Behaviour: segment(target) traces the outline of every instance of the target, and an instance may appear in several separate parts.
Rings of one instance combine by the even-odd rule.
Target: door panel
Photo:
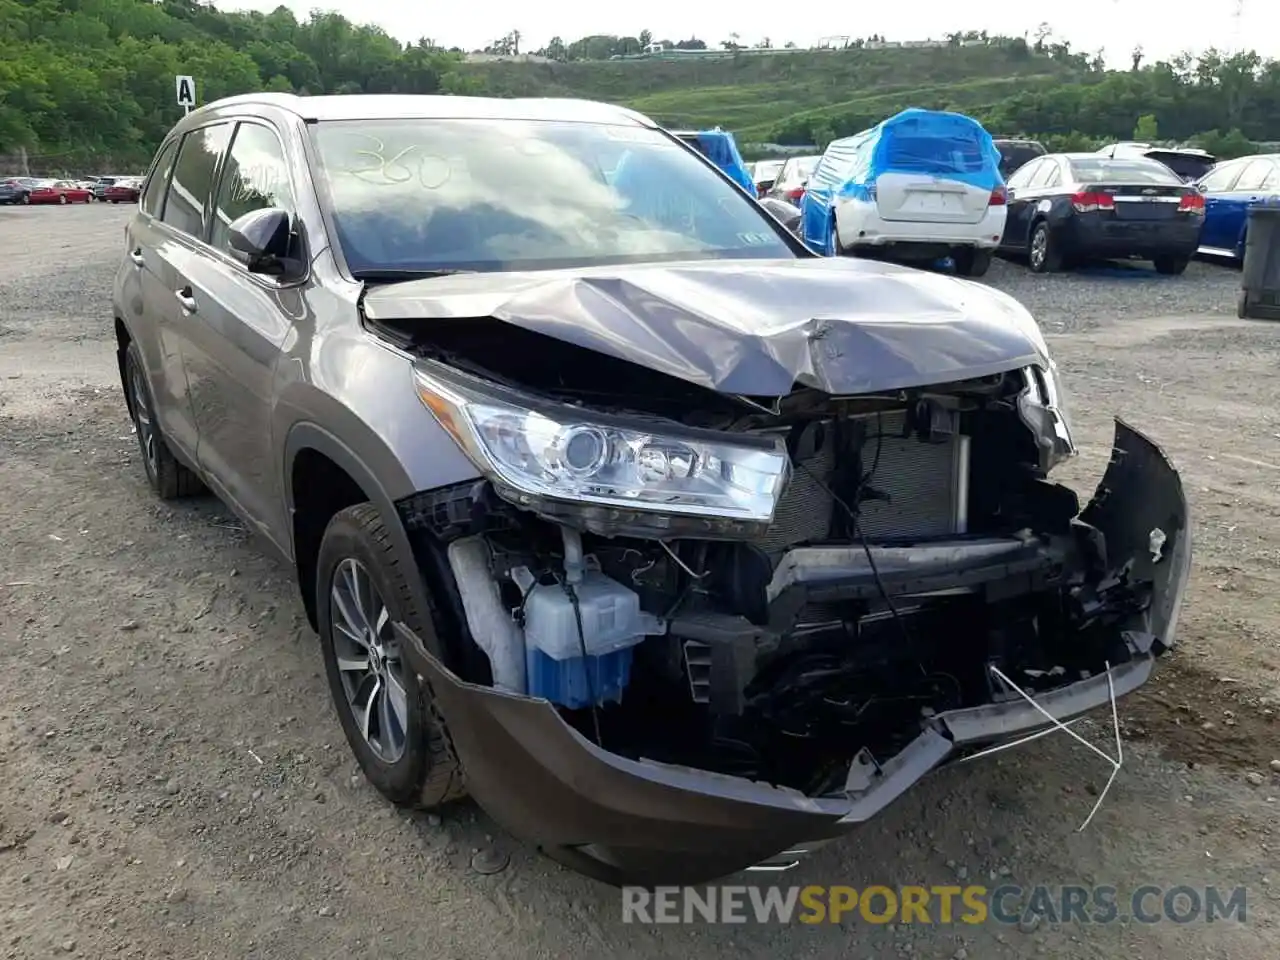
[[[230,135],[232,123],[222,122],[194,130],[185,135],[179,147],[158,223],[153,222],[154,234],[155,286],[148,297],[148,303],[154,304],[159,328],[159,339],[167,385],[173,392],[172,405],[191,421],[182,427],[194,459],[198,459],[199,425],[191,398],[184,353],[185,343],[193,319],[179,302],[177,293],[188,285],[184,275],[204,232],[204,209],[221,152]],[[148,268],[152,257],[147,252]]]
[[[1237,222],[1240,215],[1239,206],[1232,201],[1232,190],[1250,160],[1238,160],[1220,164],[1199,182],[1205,196],[1206,213],[1200,240],[1201,247],[1218,248],[1231,248],[1235,241],[1226,239],[1232,232],[1232,224]]]
[[[1006,187],[1008,193],[1007,206],[1006,225],[1001,245],[1013,251],[1025,252],[1028,245],[1029,213],[1033,205],[1030,184],[1049,160],[1035,159],[1022,166],[1010,177]]]
[[[132,305],[132,316],[127,319],[135,335],[146,366],[154,402],[156,419],[163,436],[190,462],[195,463],[197,444],[196,426],[188,395],[186,378],[178,339],[173,328],[176,318],[171,250],[166,249],[173,241],[170,233],[150,219],[138,218],[128,237],[127,267],[132,273],[125,279],[126,302]]]
[[[274,131],[258,123],[240,122],[229,147],[211,211],[209,248],[190,264],[184,276],[197,303],[197,317],[184,344],[184,358],[200,440],[198,455],[203,468],[218,478],[225,495],[242,516],[282,550],[288,550],[288,536],[270,428],[276,366],[285,339],[304,306],[299,291],[263,275],[251,274],[230,250],[229,227],[236,219],[253,210],[276,206],[294,214],[296,207],[283,146]]]
[[[298,290],[269,288],[240,267],[205,252],[191,260],[185,275],[197,307],[182,348],[199,438],[198,456],[203,470],[217,477],[223,493],[249,523],[283,549],[289,545],[279,537],[287,528],[278,483],[278,465],[274,459],[270,424],[275,367],[293,318],[303,308]]]

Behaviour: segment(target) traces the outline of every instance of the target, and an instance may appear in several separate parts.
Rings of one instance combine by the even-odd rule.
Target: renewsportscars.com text
[[[1125,892],[1114,886],[1041,885],[1026,887],[1008,884],[992,888],[979,885],[878,886],[716,886],[701,888],[662,887],[654,888],[626,887],[622,888],[622,922],[653,924],[676,923],[823,923],[862,922],[870,924],[1016,924],[1031,916],[1050,923],[1105,924],[1123,922],[1178,924],[1246,920],[1246,888],[1141,885]]]

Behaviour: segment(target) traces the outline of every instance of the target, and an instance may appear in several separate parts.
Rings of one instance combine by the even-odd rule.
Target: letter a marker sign
[[[195,105],[195,85],[193,77],[189,76],[178,75],[175,79],[176,87],[176,101],[184,110],[184,115]]]

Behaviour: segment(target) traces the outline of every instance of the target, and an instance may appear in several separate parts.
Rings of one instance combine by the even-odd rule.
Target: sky
[[[477,50],[511,30],[520,30],[522,51],[538,49],[556,34],[567,42],[591,34],[635,35],[647,28],[658,39],[681,39],[696,36],[714,46],[736,29],[743,44],[754,44],[767,35],[776,47],[789,40],[806,47],[827,36],[880,34],[891,40],[942,38],[949,32],[984,29],[993,34],[1021,35],[1047,20],[1057,36],[1083,52],[1102,49],[1110,66],[1127,65],[1133,48],[1141,43],[1148,59],[1167,59],[1182,51],[1216,47],[1221,50],[1255,49],[1266,57],[1280,59],[1280,2],[1273,0],[1131,0],[1078,0],[1046,6],[1022,0],[985,0],[972,6],[943,0],[909,0],[880,4],[812,2],[793,8],[798,14],[778,16],[779,4],[737,0],[647,0],[643,3],[587,3],[580,0],[543,0],[538,4],[513,0],[485,0],[438,5],[405,0],[215,0],[219,8],[270,11],[283,3],[304,20],[312,9],[334,10],[359,23],[375,23],[404,42],[427,36],[441,45]]]

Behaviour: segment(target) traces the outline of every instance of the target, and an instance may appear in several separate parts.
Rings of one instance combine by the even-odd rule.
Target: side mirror
[[[293,221],[292,215],[283,209],[267,207],[247,213],[232,222],[229,228],[229,240],[231,249],[251,272],[278,276],[286,272],[286,262],[289,258],[292,235]]]

